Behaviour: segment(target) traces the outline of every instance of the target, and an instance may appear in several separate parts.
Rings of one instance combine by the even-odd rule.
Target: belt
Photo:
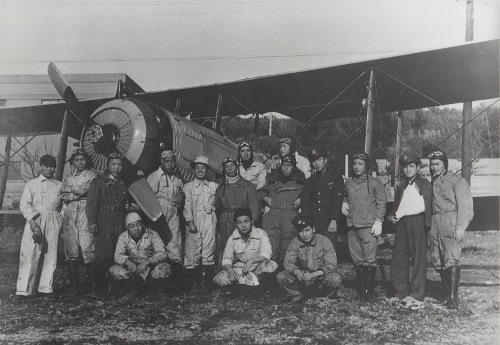
[[[38,209],[36,210],[40,213],[45,212],[58,212],[60,211],[56,208],[47,208],[43,209]]]
[[[298,210],[292,206],[291,207],[283,206],[275,207],[271,206],[270,210]]]
[[[98,207],[101,209],[105,209],[115,211],[125,212],[125,210],[120,207],[110,206],[103,205],[103,206]]]
[[[225,208],[221,211],[223,212],[227,212],[227,213],[231,212],[235,212],[240,209],[242,208],[237,207],[239,208]]]
[[[447,210],[437,211],[433,211],[433,214],[442,214],[451,212],[455,212],[459,210],[456,209],[452,209],[454,210]]]

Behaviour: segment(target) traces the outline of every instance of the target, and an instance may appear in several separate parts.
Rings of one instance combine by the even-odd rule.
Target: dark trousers
[[[327,274],[326,276],[322,276],[316,279],[313,284],[308,286],[305,283],[298,280],[295,275],[287,271],[282,271],[277,276],[278,284],[283,287],[288,294],[293,297],[298,296],[324,297],[329,295],[335,291],[341,284],[341,277],[335,272]]]
[[[391,280],[395,289],[395,297],[402,299],[408,295],[420,301],[423,301],[425,288],[427,267],[427,233],[425,226],[424,213],[419,215],[407,216],[403,217],[398,224],[397,230],[395,236],[391,268]],[[410,257],[412,262],[413,273],[410,281],[409,277]]]

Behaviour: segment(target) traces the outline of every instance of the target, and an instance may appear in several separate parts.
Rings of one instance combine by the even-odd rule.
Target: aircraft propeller
[[[48,74],[54,86],[67,105],[68,109],[88,128],[90,128],[95,137],[94,144],[98,148],[100,152],[106,155],[117,149],[113,145],[115,134],[112,128],[101,126],[93,121],[91,117],[86,111],[78,100],[71,87],[54,63],[50,63],[48,67]],[[162,209],[154,193],[144,177],[139,172],[135,166],[124,154],[122,177],[125,184],[129,192],[137,204],[149,219],[154,222],[159,219],[162,214]]]

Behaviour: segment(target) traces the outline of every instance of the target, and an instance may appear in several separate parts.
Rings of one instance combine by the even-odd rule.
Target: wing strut
[[[373,122],[373,111],[374,105],[373,96],[373,92],[375,85],[375,77],[373,67],[370,70],[370,79],[368,88],[367,105],[367,117],[366,121],[365,142],[365,152],[369,155],[371,155],[372,144]]]

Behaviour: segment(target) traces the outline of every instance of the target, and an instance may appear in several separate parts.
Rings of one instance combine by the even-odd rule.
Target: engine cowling
[[[118,99],[107,102],[100,107],[90,116],[96,124],[90,127],[84,127],[81,138],[81,146],[89,155],[96,170],[104,170],[106,166],[106,156],[113,151],[118,151],[140,170],[146,173],[150,172],[154,163],[158,156],[159,142],[159,126],[157,118],[150,106],[143,102],[136,99]]]

